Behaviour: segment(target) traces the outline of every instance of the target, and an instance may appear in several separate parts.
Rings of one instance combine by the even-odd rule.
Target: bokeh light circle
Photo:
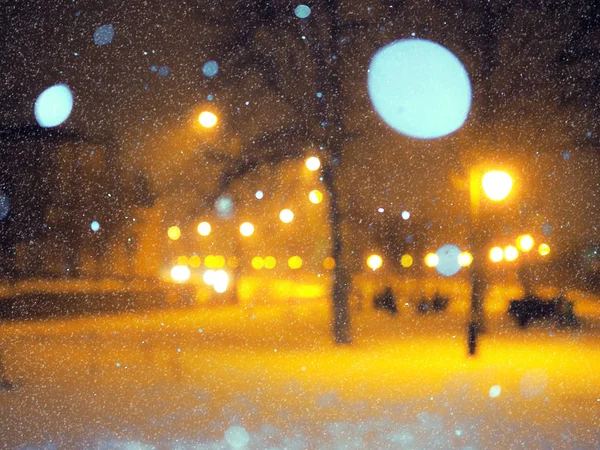
[[[34,111],[35,117],[39,125],[46,128],[58,126],[68,119],[73,107],[73,97],[69,88],[63,84],[58,84],[43,91],[38,97],[34,106]]]
[[[461,250],[456,245],[450,244],[446,244],[439,248],[436,253],[439,259],[436,269],[440,274],[447,277],[455,275],[462,267],[459,261],[459,255],[461,254]]]
[[[211,60],[206,62],[203,66],[202,71],[205,76],[211,78],[217,75],[218,73],[219,67],[217,62],[213,60]]]
[[[301,4],[295,8],[294,12],[297,18],[304,19],[309,17],[311,12],[311,9],[307,5]]]
[[[423,139],[438,138],[449,134],[460,128],[467,118],[471,105],[472,90],[467,71],[457,57],[444,47],[434,42],[418,39],[404,39],[389,44],[377,51],[371,61],[368,73],[368,90],[373,106],[382,119],[393,129],[407,136]]]

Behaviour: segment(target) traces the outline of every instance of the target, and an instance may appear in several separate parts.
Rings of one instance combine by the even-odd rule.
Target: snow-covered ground
[[[336,348],[329,335],[329,308],[324,300],[311,303],[254,308],[233,307],[144,313],[105,317],[92,317],[33,323],[7,323],[0,325],[0,337],[6,374],[18,387],[13,391],[0,393],[0,448],[59,449],[379,449],[429,448],[486,449],[600,448],[600,334],[596,326],[600,318],[586,317],[580,330],[563,329],[543,323],[521,331],[503,314],[492,314],[476,357],[468,358],[464,334],[466,314],[455,309],[436,315],[420,316],[412,306],[403,306],[395,317],[366,308],[353,314],[354,344]]]

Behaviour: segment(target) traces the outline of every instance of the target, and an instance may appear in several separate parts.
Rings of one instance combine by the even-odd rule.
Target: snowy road
[[[595,318],[586,318],[580,330],[563,330],[542,324],[520,331],[504,314],[493,315],[476,358],[467,358],[464,338],[465,314],[450,311],[436,316],[421,316],[406,307],[395,317],[365,309],[354,314],[354,345],[341,348],[333,346],[329,334],[329,311],[325,301],[312,304],[248,309],[232,307],[150,313],[30,323],[8,323],[0,326],[0,338],[7,375],[18,385],[17,391],[0,393],[0,448],[194,449],[199,448],[305,449],[468,448],[598,448],[600,444],[600,335]]]

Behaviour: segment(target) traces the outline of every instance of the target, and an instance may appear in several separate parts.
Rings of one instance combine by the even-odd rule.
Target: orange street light
[[[528,252],[533,248],[534,242],[533,237],[530,235],[525,234],[527,235],[522,235],[518,237],[516,242],[517,244],[518,249],[519,249],[524,252]]]
[[[508,196],[512,189],[513,181],[512,177],[507,172],[498,170],[494,170],[485,173],[482,178],[482,185],[484,192],[489,199],[493,201],[502,201]]]
[[[212,128],[216,125],[218,120],[217,116],[213,113],[208,111],[204,111],[199,114],[198,120],[201,126],[205,128]]]

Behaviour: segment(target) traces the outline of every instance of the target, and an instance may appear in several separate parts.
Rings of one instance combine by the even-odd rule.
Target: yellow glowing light
[[[534,241],[531,235],[522,235],[517,238],[517,246],[520,250],[524,252],[528,252],[532,249],[534,245]]]
[[[239,258],[236,257],[236,256],[232,256],[228,258],[227,264],[230,268],[234,269],[238,267],[239,265]]]
[[[538,251],[541,256],[547,256],[550,252],[550,246],[547,244],[543,243],[539,245]]]
[[[207,111],[203,111],[199,116],[199,124],[205,128],[210,128],[214,127],[217,123],[217,117],[214,113]]]
[[[179,256],[177,259],[177,265],[184,266],[185,266],[189,265],[189,261],[187,256]]]
[[[184,282],[190,279],[190,270],[187,266],[181,265],[177,265],[172,268],[170,273],[173,280],[177,282]]]
[[[285,223],[291,223],[294,218],[294,214],[291,210],[287,209],[282,209],[279,216],[281,221]]]
[[[314,204],[318,204],[322,201],[323,197],[323,194],[318,190],[314,190],[309,193],[309,200]]]
[[[483,189],[487,197],[493,201],[500,201],[505,199],[509,194],[512,189],[513,181],[512,177],[507,172],[495,170],[496,171],[490,171],[484,174],[482,180]]]
[[[432,268],[437,266],[439,263],[439,256],[435,253],[428,253],[425,257],[425,263],[427,266]]]
[[[200,257],[196,255],[192,255],[189,259],[189,265],[193,268],[199,268],[202,263],[202,261]]]
[[[516,260],[519,254],[517,248],[511,245],[508,245],[504,250],[504,257],[508,262]]]
[[[327,270],[332,270],[335,266],[335,259],[331,257],[326,257],[323,261],[323,267]]]
[[[245,222],[241,224],[239,229],[241,234],[246,237],[251,236],[254,232],[254,226],[249,222]]]
[[[225,258],[221,255],[217,255],[213,257],[213,267],[216,268],[223,268],[225,265]]]
[[[267,269],[273,269],[276,265],[276,260],[275,258],[271,256],[268,256],[264,258],[264,267]]]
[[[208,268],[214,268],[215,266],[215,261],[214,263],[215,258],[213,255],[209,255],[205,257],[204,261],[204,265]]]
[[[409,254],[403,254],[401,258],[401,263],[402,267],[407,268],[411,267],[413,264],[413,257]]]
[[[297,256],[293,256],[288,259],[288,266],[292,269],[299,269],[302,265],[302,261],[301,257]]]
[[[263,268],[264,266],[264,261],[262,257],[258,256],[256,256],[251,260],[251,264],[254,269],[258,270]]]
[[[321,163],[318,157],[313,156],[308,158],[307,159],[305,163],[305,164],[308,170],[313,171],[315,171],[319,169],[321,165]]]
[[[173,240],[177,240],[180,238],[181,234],[181,233],[180,229],[176,226],[173,226],[169,228],[167,232],[169,238]]]
[[[470,265],[471,264],[473,260],[473,256],[469,252],[465,251],[459,254],[458,258],[458,262],[462,267],[466,267]]]
[[[501,262],[504,257],[504,252],[502,248],[498,247],[494,247],[490,250],[489,255],[489,257],[492,262]]]
[[[207,236],[209,235],[211,231],[211,227],[209,223],[207,222],[202,222],[198,225],[197,229],[198,233],[202,236]]]
[[[376,254],[373,254],[369,256],[368,257],[366,261],[367,266],[373,270],[374,271],[382,267],[383,262],[382,257]]]

